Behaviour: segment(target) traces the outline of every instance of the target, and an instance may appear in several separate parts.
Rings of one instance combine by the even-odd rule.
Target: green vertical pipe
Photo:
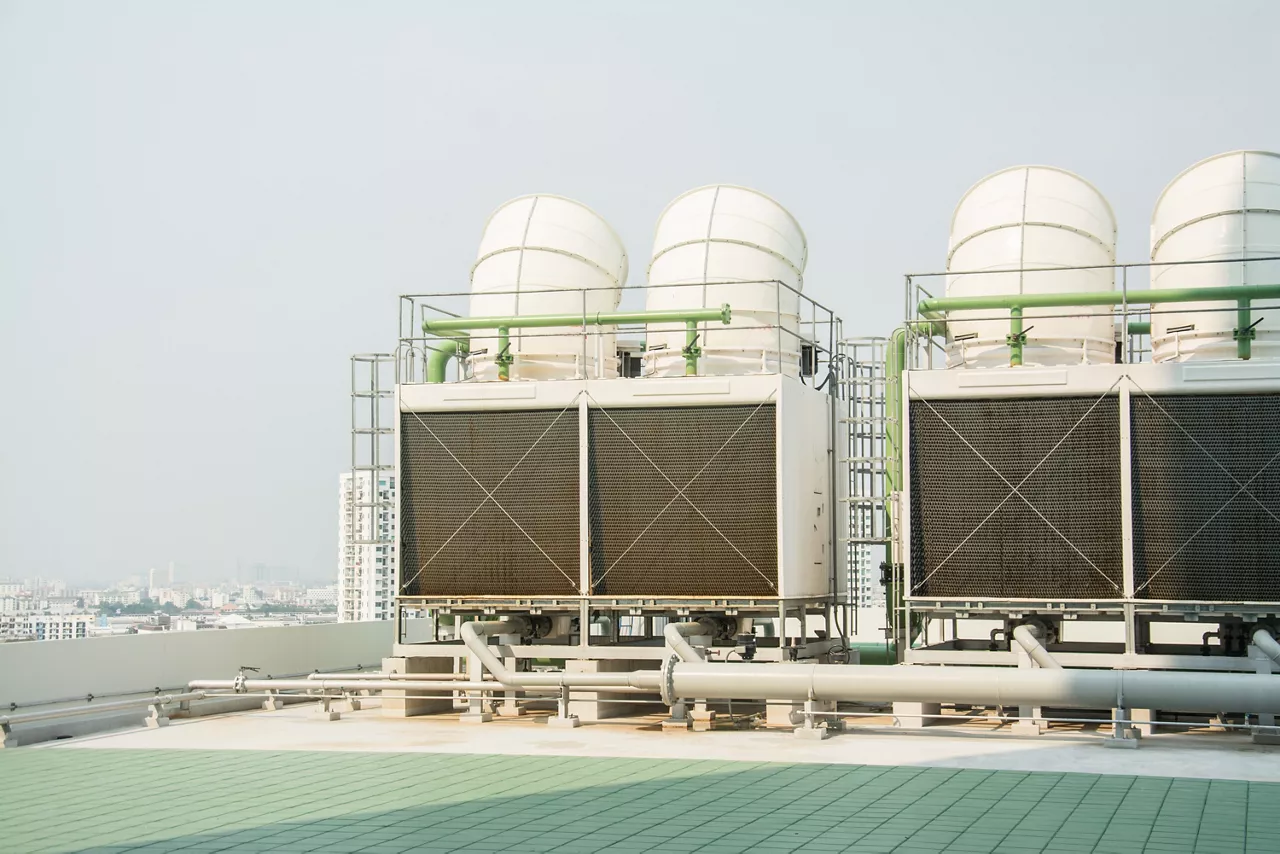
[[[698,359],[701,353],[701,349],[697,344],[698,329],[696,320],[687,320],[686,325],[686,345],[683,351],[686,368],[686,376],[698,376]]]
[[[469,338],[463,337],[444,339],[436,341],[427,359],[426,378],[427,383],[441,383],[445,382],[447,364],[450,359],[469,349]]]
[[[499,368],[499,381],[509,381],[509,373],[510,365],[514,362],[514,358],[509,351],[510,344],[509,339],[509,327],[503,326],[498,328],[498,353],[495,360]]]
[[[903,404],[903,373],[906,361],[907,329],[899,328],[891,334],[885,351],[885,422],[884,426],[887,498],[903,489],[904,456],[902,444],[904,419]],[[895,615],[902,605],[902,592],[899,586],[897,567],[894,563],[893,541],[895,536],[891,501],[887,502],[885,527],[890,543],[886,555],[886,561],[890,566],[890,583],[886,592],[887,625],[893,627]]]
[[[1238,302],[1238,314],[1237,327],[1234,333],[1237,344],[1237,355],[1240,360],[1251,360],[1251,346],[1255,331],[1251,326],[1251,300],[1241,298]]]
[[[1023,366],[1023,345],[1026,339],[1023,329],[1023,311],[1021,307],[1015,306],[1010,309],[1011,326],[1008,341],[1010,348],[1010,367]]]

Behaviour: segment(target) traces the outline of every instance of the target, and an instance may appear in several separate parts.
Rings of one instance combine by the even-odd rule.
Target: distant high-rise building
[[[392,472],[363,470],[341,474],[339,493],[339,551],[338,612],[340,621],[389,620],[394,616],[394,601],[399,581],[397,551],[395,539],[396,477]]]

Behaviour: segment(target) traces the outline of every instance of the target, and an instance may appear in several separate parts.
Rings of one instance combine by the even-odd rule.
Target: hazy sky
[[[485,215],[507,198],[536,191],[568,195],[597,209],[620,233],[632,258],[631,284],[642,284],[657,213],[679,192],[713,181],[746,184],[773,195],[799,218],[811,245],[805,289],[843,314],[850,333],[883,334],[901,316],[901,273],[943,266],[950,212],[965,188],[992,170],[1029,161],[1065,167],[1095,182],[1117,210],[1121,258],[1143,259],[1151,208],[1164,183],[1199,158],[1234,148],[1280,148],[1276,48],[1280,2],[873,3],[85,2],[0,2],[0,413],[0,575],[110,579],[176,560],[180,577],[224,577],[241,561],[296,566],[310,576],[336,575],[337,473],[348,464],[348,355],[393,348],[398,293],[465,288]]]

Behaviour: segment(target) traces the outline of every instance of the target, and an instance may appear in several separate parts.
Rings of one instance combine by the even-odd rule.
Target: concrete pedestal
[[[941,722],[936,718],[923,716],[941,714],[941,703],[917,703],[893,702],[893,711],[898,727],[912,729],[935,725]]]
[[[401,691],[383,691],[382,695],[381,714],[386,717],[401,718],[420,715],[451,712],[453,708],[452,697],[439,695],[428,697],[410,697]],[[453,673],[454,658],[398,657],[382,659],[383,673]],[[437,687],[443,687],[443,683],[424,683]]]
[[[570,715],[575,716],[584,722],[593,722],[606,719],[637,714],[639,707],[635,702],[616,702],[616,701],[645,699],[645,694],[613,693],[606,691],[575,690],[570,692],[568,709]],[[628,672],[658,668],[660,662],[635,660],[567,660],[565,668],[567,673],[593,673]],[[661,702],[656,692],[652,698],[655,703]]]
[[[766,700],[765,724],[769,727],[793,728],[804,721],[800,714],[804,707],[803,702],[799,702],[772,700]]]

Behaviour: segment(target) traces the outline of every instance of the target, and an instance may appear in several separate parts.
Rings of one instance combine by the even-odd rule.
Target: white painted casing
[[[1163,191],[1153,211],[1151,229],[1151,261],[1161,263],[1280,256],[1280,154],[1262,151],[1236,151],[1218,155],[1196,163],[1176,177]],[[1153,360],[1161,361],[1218,360],[1238,358],[1234,333],[1238,320],[1235,301],[1160,305],[1152,317]],[[1152,289],[1280,284],[1280,261],[1245,262],[1152,267]],[[1252,359],[1280,357],[1280,311],[1254,311],[1252,321],[1261,321],[1255,328]]]
[[[790,213],[770,197],[751,189],[727,185],[713,185],[689,191],[672,201],[659,217],[648,277],[647,310],[733,307],[731,325],[718,322],[699,323],[700,375],[746,374],[780,371],[794,376],[799,372],[799,306],[808,249],[804,233]],[[684,376],[686,333],[684,324],[655,324],[648,326],[648,351],[645,356],[645,375]]]
[[[511,200],[495,210],[485,225],[477,261],[471,270],[471,317],[552,314],[590,314],[615,311],[628,273],[627,256],[621,240],[604,219],[581,203],[553,195],[532,195]],[[510,354],[516,358],[510,372],[511,380],[558,379],[618,375],[613,327],[588,327],[585,336],[580,326],[510,330]],[[487,352],[467,358],[474,380],[497,380],[498,337],[492,332],[472,336],[470,350]]]
[[[1059,270],[1064,267],[1107,266],[1115,263],[1116,223],[1110,205],[1097,189],[1076,174],[1050,166],[1018,166],[999,171],[977,182],[962,198],[952,216],[947,264],[948,276],[945,290],[948,297],[1101,291],[1114,290],[1115,277],[1112,269]],[[1114,362],[1114,326],[1107,307],[1024,310],[1024,328],[1028,330],[1022,364],[1045,366]],[[980,310],[950,313],[947,335],[948,366],[995,367],[1009,366],[1009,311]],[[1008,272],[1034,268],[1051,268],[1036,272]],[[1074,317],[1051,317],[1071,313]]]

